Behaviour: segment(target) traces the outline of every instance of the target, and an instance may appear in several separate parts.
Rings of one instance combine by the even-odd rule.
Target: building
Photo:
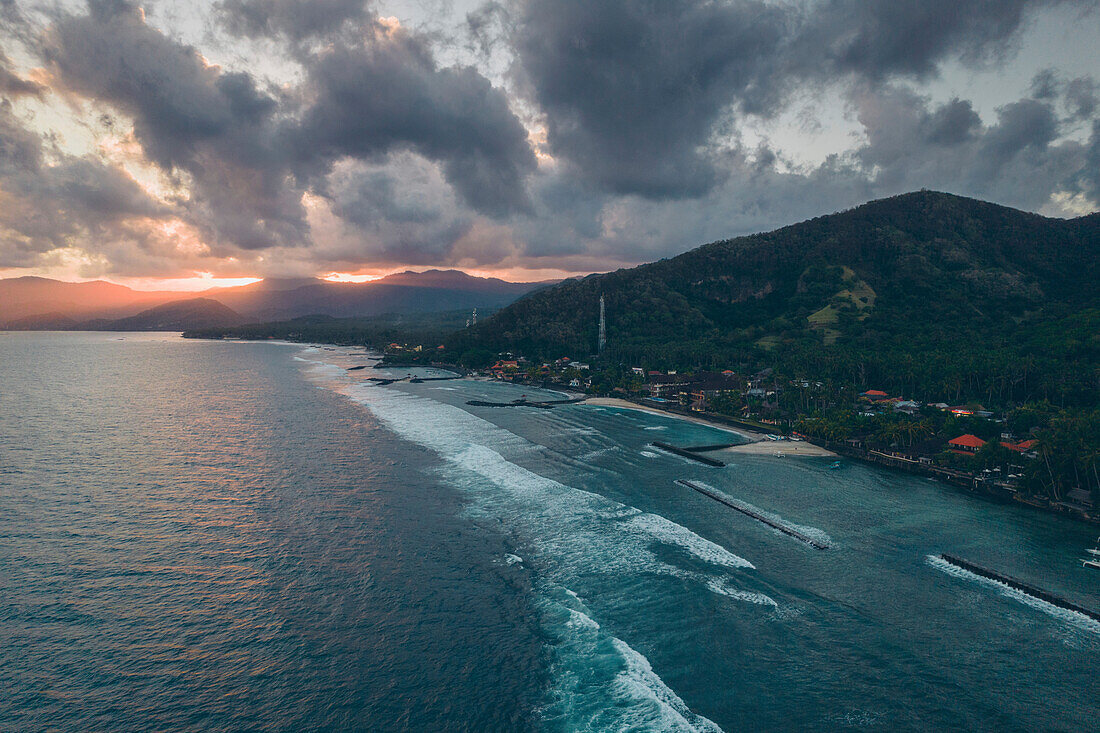
[[[961,454],[971,454],[975,453],[985,445],[986,441],[972,434],[965,434],[948,441],[949,449]]]

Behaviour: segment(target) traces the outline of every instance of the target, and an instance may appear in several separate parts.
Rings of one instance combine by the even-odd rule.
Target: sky
[[[88,0],[0,0],[0,277],[38,275],[68,280],[105,279],[145,289],[194,289],[267,277],[311,276],[363,280],[406,269],[449,268],[525,282],[609,270],[679,254],[702,243],[770,229],[920,188],[951,192],[1053,216],[1076,216],[1100,210],[1100,4],[1095,0],[472,0]]]

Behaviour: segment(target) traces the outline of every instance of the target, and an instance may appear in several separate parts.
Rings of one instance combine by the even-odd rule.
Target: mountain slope
[[[770,353],[796,359],[829,358],[854,371],[879,366],[878,378],[888,378],[904,357],[927,356],[977,343],[983,352],[993,348],[1019,349],[1035,328],[1100,306],[1096,283],[1100,273],[1100,216],[1068,220],[1052,219],[958,196],[924,191],[877,201],[767,233],[708,244],[671,259],[562,284],[519,300],[477,327],[454,337],[453,349],[511,350],[542,357],[591,354],[596,346],[599,296],[607,300],[609,357],[658,365],[713,365]],[[1082,348],[1095,350],[1098,345],[1087,339]]]
[[[100,281],[74,283],[29,276],[16,278],[0,279],[0,327],[25,328],[40,327],[49,328],[49,323],[75,323],[76,319],[121,317],[153,305],[189,297],[189,293],[137,291],[121,285]],[[50,316],[41,320],[42,326],[32,326],[35,317]],[[22,326],[11,323],[25,321]]]
[[[151,308],[129,317],[114,320],[85,323],[80,328],[88,330],[130,331],[182,331],[190,329],[229,326],[239,324],[242,320],[240,315],[215,300],[207,298],[195,298],[187,300],[168,303]]]
[[[458,271],[434,271],[398,273],[367,283],[342,283],[319,280],[305,281],[295,287],[271,287],[264,281],[246,286],[204,292],[255,322],[281,320],[316,314],[337,317],[363,317],[396,312],[422,313],[480,308],[498,308],[542,285],[535,283],[511,283],[496,279],[474,277]]]

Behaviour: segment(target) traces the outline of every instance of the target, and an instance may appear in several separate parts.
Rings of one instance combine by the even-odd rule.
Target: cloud
[[[0,97],[40,96],[45,93],[47,87],[37,82],[21,78],[10,69],[10,60],[0,49]]]
[[[306,67],[309,102],[293,139],[293,147],[303,152],[305,166],[346,156],[370,160],[394,151],[411,150],[441,164],[447,180],[469,206],[479,212],[497,217],[529,207],[523,179],[537,166],[525,129],[509,107],[507,96],[471,67],[438,68],[426,40],[397,28],[379,25],[361,44],[338,44],[311,59]]]
[[[778,94],[775,58],[782,55],[791,17],[783,8],[762,2],[718,3],[695,0],[655,3],[635,3],[619,0],[597,3],[554,0],[523,4],[513,40],[529,94],[546,116],[549,141],[553,154],[566,160],[585,178],[614,193],[673,198],[705,194],[721,177],[708,146],[723,113],[735,105],[752,111],[772,107]]]
[[[254,38],[284,36],[295,41],[328,35],[336,31],[348,21],[365,21],[369,15],[366,0],[223,0],[216,5],[223,22],[231,33]]]
[[[1040,210],[1056,192],[1079,190],[1078,179],[1087,166],[1087,147],[1077,140],[1061,138],[1066,126],[1057,115],[1055,101],[1025,97],[999,107],[995,119],[984,125],[966,102],[955,99],[940,105],[904,87],[866,87],[853,94],[853,103],[866,134],[866,141],[852,154],[877,195],[887,195],[925,187],[970,195],[1029,210]]]
[[[593,3],[576,0],[529,0],[518,5],[513,40],[526,93],[545,115],[551,152],[573,166],[578,175],[612,193],[671,199],[705,195],[729,173],[723,158],[739,148],[738,120],[752,114],[767,119],[784,109],[791,91],[814,85],[882,83],[896,77],[925,78],[935,75],[943,62],[955,58],[974,64],[1003,56],[1031,14],[1048,5],[1067,4],[1089,7],[1088,2],[1027,2],[1020,0],[833,0],[798,5],[748,0],[715,3],[709,0],[670,0],[658,3],[637,3],[621,0]]]
[[[370,0],[205,0],[203,23],[165,27],[171,15],[146,16],[131,0],[90,0],[83,10],[0,0],[0,36],[16,62],[0,58],[0,265],[76,256],[89,268],[148,274],[191,266],[213,271],[313,272],[404,265],[605,269],[671,255],[703,242],[767,229],[903,191],[927,186],[1057,215],[1086,211],[1100,203],[1100,98],[1088,67],[1038,69],[1025,91],[989,89],[973,101],[960,95],[960,75],[1012,56],[1019,42],[1047,42],[1025,30],[1055,6],[1090,7],[1084,0],[891,0],[666,0],[659,2],[544,0],[489,2],[464,16],[466,38],[456,38],[433,16],[417,27],[379,16]],[[27,79],[14,70],[40,65]],[[1036,53],[1019,57],[1034,68]]]
[[[926,77],[935,74],[942,61],[952,58],[960,58],[973,64],[1001,57],[1007,50],[1006,43],[1022,28],[1028,14],[1042,7],[1061,4],[1060,0],[827,0],[815,6],[805,28],[801,31],[799,46],[822,56],[830,71],[851,71],[867,79],[880,80],[896,75]]]
[[[15,115],[10,102],[0,102],[0,257],[2,266],[25,266],[34,263],[39,256],[49,251],[81,245],[90,248],[108,246],[112,242],[127,240],[138,249],[145,247],[147,231],[151,222],[173,217],[172,208],[154,200],[126,171],[90,156],[72,156],[46,147],[38,134],[26,128]]]
[[[341,219],[354,234],[353,252],[344,253],[368,260],[421,265],[449,262],[456,243],[469,232],[477,216],[466,211],[454,194],[437,165],[421,156],[410,153],[397,153],[376,164],[349,161],[336,167],[329,181],[332,213]]]
[[[214,245],[252,249],[276,245],[305,245],[308,234],[298,190],[287,169],[286,152],[278,145],[277,100],[259,89],[251,76],[242,72],[227,73],[207,63],[196,49],[170,38],[146,23],[143,11],[122,0],[90,0],[87,15],[62,14],[46,33],[41,50],[50,72],[64,90],[109,105],[133,118],[134,134],[149,159],[170,174],[182,174],[187,182],[186,203],[195,224],[203,229]]]

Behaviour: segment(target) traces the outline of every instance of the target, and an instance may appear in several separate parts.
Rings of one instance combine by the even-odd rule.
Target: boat
[[[1086,548],[1086,552],[1094,556],[1100,556],[1100,537],[1097,538],[1097,543],[1095,548]]]
[[[842,465],[841,461],[836,461],[830,465],[828,469],[836,470],[834,469],[839,469],[843,466]]]
[[[1097,569],[1100,569],[1100,560],[1083,560],[1082,563],[1084,567],[1089,567]]]

